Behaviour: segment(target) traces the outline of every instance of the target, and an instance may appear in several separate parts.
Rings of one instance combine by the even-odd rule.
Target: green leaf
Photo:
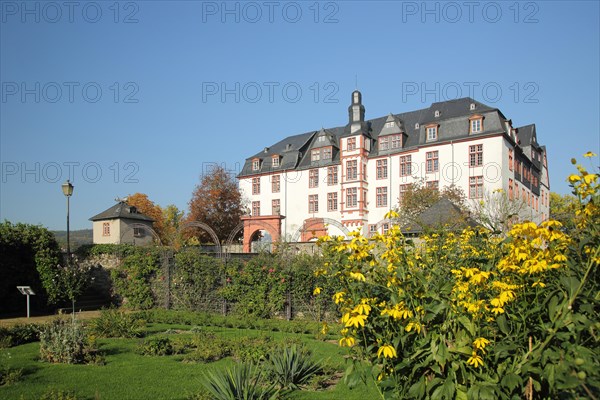
[[[496,321],[500,330],[506,335],[510,335],[510,331],[505,314],[501,314],[497,317]]]
[[[458,322],[473,336],[475,336],[476,330],[476,328],[472,322],[466,316],[462,316],[458,318]]]
[[[467,391],[464,385],[457,385],[456,388],[456,399],[454,400],[468,400]]]
[[[508,373],[502,378],[501,385],[509,389],[509,391],[513,391],[513,390],[521,385],[522,385],[522,379],[517,375],[513,373]]]
[[[432,393],[431,398],[434,399],[446,399],[450,400],[454,398],[455,388],[454,380],[448,377],[444,382],[444,384],[437,387],[435,391]]]
[[[571,276],[565,276],[560,279],[561,284],[566,288],[569,294],[569,298],[572,298],[580,285],[580,281],[575,277]]]
[[[426,385],[424,377],[420,379],[408,389],[408,394],[410,397],[417,398],[422,398],[426,395],[425,394]]]

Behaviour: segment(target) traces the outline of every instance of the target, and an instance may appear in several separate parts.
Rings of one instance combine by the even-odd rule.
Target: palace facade
[[[258,230],[267,230],[276,241],[282,236],[293,241],[307,241],[327,233],[340,235],[361,226],[365,235],[388,228],[384,215],[402,201],[403,192],[414,182],[424,181],[426,186],[440,189],[454,184],[462,189],[470,201],[481,201],[486,194],[502,188],[510,198],[525,201],[529,219],[537,222],[549,218],[549,182],[546,149],[538,143],[535,124],[517,127],[498,109],[468,98],[435,103],[427,108],[366,120],[361,92],[354,90],[348,112],[348,123],[344,126],[322,129],[288,137],[247,158],[238,178],[241,190],[249,203],[250,215],[244,218],[247,241]]]

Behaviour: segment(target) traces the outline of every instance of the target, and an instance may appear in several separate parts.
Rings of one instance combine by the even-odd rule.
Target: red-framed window
[[[377,187],[376,190],[376,206],[379,207],[387,207],[388,203],[388,188],[386,187]]]
[[[260,201],[253,201],[252,204],[252,215],[255,216],[260,216]]]
[[[358,203],[358,199],[357,188],[348,188],[346,191],[346,207],[349,208],[357,207]]]
[[[388,160],[386,159],[380,159],[382,160],[377,160],[376,165],[376,178],[379,179],[386,179],[388,176]]]
[[[350,160],[346,162],[346,172],[347,180],[356,180],[358,171],[357,164],[357,160]]]
[[[479,167],[483,165],[483,145],[481,144],[476,144],[478,145],[473,145],[469,146],[469,163],[470,167]]]
[[[315,195],[309,195],[308,198],[308,207],[309,213],[316,213],[319,211],[318,204],[318,195],[314,194]]]
[[[310,188],[314,188],[318,187],[319,177],[319,170],[317,169],[312,169],[310,170],[309,171],[309,186]]]
[[[473,176],[469,178],[469,198],[473,199],[482,198],[483,198],[483,176]]]
[[[338,209],[338,193],[336,192],[332,192],[327,194],[327,211],[337,211]]]
[[[327,183],[329,186],[338,184],[338,167],[336,166],[331,166],[327,168]]]
[[[280,191],[280,180],[281,176],[279,175],[273,175],[271,179],[272,179],[271,184],[272,182],[272,193],[279,193]]]
[[[255,177],[257,178],[252,178],[252,194],[255,195],[260,194],[260,177]]]
[[[437,151],[433,151],[431,152],[427,152],[426,155],[426,172],[429,173],[438,172],[439,168],[439,152]]]

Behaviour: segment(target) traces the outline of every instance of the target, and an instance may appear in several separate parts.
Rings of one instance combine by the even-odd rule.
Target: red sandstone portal
[[[327,235],[328,233],[327,227],[325,226],[323,218],[309,218],[304,221],[303,226],[301,232],[301,241],[306,242],[312,239],[321,237]]]
[[[259,230],[266,230],[271,235],[273,243],[281,240],[281,221],[286,217],[281,215],[269,215],[267,216],[242,216],[241,219],[243,223],[244,234],[243,237],[243,251],[248,254],[251,250],[251,240],[254,233]]]

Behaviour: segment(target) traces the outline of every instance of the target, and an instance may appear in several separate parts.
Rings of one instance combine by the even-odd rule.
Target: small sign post
[[[34,291],[32,290],[30,286],[17,286],[17,288],[22,294],[27,296],[27,318],[30,318],[30,295],[35,295]]]

